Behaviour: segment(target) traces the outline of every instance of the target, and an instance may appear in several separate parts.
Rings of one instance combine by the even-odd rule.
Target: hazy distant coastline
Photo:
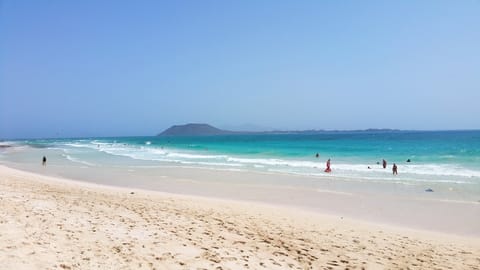
[[[208,124],[196,123],[188,123],[190,124],[178,125],[174,125],[160,133],[156,136],[198,136],[221,135],[232,135],[237,134],[241,135],[250,134],[313,134],[326,133],[349,132],[390,132],[401,131],[398,129],[386,129],[388,128],[376,129],[374,128],[358,130],[327,130],[321,129],[317,130],[313,129],[309,130],[284,130],[262,131],[235,131],[220,129]]]

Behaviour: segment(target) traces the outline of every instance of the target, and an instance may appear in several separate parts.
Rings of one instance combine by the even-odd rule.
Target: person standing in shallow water
[[[382,164],[382,165],[384,169],[387,167],[387,162],[384,158]]]
[[[397,175],[398,174],[398,170],[396,169],[398,169],[396,164],[394,162],[392,169],[392,171],[393,175]]]
[[[330,163],[330,159],[328,159],[326,163],[326,167],[327,167],[324,172],[330,173],[331,172]]]
[[[47,160],[45,156],[43,156],[42,163],[43,166],[47,166],[46,165]]]

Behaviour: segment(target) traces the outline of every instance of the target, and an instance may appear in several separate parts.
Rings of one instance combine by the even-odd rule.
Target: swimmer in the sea
[[[392,169],[393,176],[394,175],[398,175],[398,169],[396,164],[394,162]]]

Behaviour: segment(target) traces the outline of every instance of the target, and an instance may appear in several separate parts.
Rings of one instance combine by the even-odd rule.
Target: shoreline
[[[427,235],[449,237],[453,239],[462,239],[471,242],[472,238],[479,241],[473,241],[478,243],[480,248],[480,235],[467,235],[427,230],[402,226],[397,224],[390,224],[355,218],[345,216],[335,213],[321,212],[307,208],[303,208],[286,204],[269,203],[260,201],[235,199],[219,197],[212,197],[192,194],[174,193],[166,191],[156,190],[151,190],[133,186],[129,187],[91,182],[59,176],[45,175],[39,173],[13,168],[0,163],[0,173],[4,173],[5,170],[28,177],[31,180],[45,184],[55,184],[61,187],[65,187],[81,189],[90,189],[96,192],[117,193],[127,193],[142,194],[162,198],[166,197],[206,202],[210,204],[236,204],[246,206],[255,206],[267,209],[281,210],[294,215],[298,213],[305,216],[315,216],[319,218],[334,219],[340,220],[363,227],[377,227],[377,229],[385,228],[392,231],[419,233]],[[317,190],[317,192],[331,194],[346,196],[351,196],[355,194],[344,192],[340,192],[329,190]],[[476,205],[476,202],[463,202],[447,201],[447,203],[471,204]],[[430,200],[428,199],[418,199],[421,200]]]
[[[138,170],[123,167],[113,168],[97,168],[49,165],[45,168],[18,164],[9,164],[15,168],[45,175],[73,179],[77,181],[111,186],[158,191],[173,194],[258,203],[290,208],[352,219],[377,224],[418,230],[439,232],[461,236],[480,237],[480,203],[439,199],[434,197],[436,194],[422,192],[413,197],[399,196],[399,191],[403,185],[388,184],[379,192],[370,189],[371,185],[353,181],[321,181],[303,176],[294,176],[271,173],[267,174],[254,172],[238,172],[193,168],[164,167]],[[307,185],[295,186],[290,184],[299,181]],[[314,188],[306,187],[309,185],[318,185]]]
[[[4,206],[0,221],[0,231],[9,233],[0,234],[0,259],[7,268],[36,268],[87,269],[99,266],[104,269],[129,268],[153,269],[188,268],[257,269],[315,269],[323,267],[405,268],[436,268],[477,269],[480,259],[480,238],[464,237],[374,224],[280,206],[173,194],[125,187],[115,187],[41,175],[0,166],[1,201]]]

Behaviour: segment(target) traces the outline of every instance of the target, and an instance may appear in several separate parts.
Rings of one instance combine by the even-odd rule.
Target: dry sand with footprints
[[[0,166],[0,260],[2,269],[246,269],[480,269],[480,243],[478,238],[463,238],[440,234],[389,227],[329,216],[255,203],[229,201],[102,186],[37,175]]]

